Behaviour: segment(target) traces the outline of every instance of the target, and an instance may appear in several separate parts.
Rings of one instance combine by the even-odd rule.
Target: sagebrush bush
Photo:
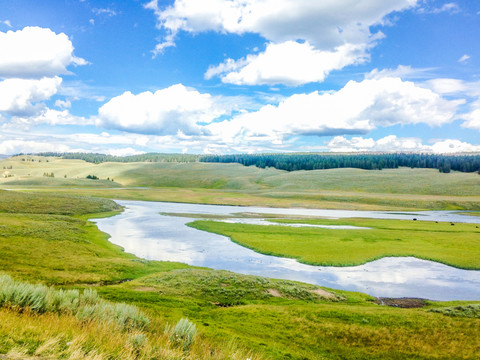
[[[480,318],[480,304],[472,304],[468,305],[463,305],[451,307],[442,308],[434,309],[430,309],[429,311],[443,314],[448,316],[457,317]]]
[[[172,328],[168,325],[164,331],[170,335],[170,340],[175,344],[181,346],[184,350],[188,350],[193,343],[196,333],[196,325],[191,322],[186,318],[182,318],[175,326],[176,327]]]
[[[98,295],[95,290],[87,289],[80,293],[80,291],[75,289],[69,290],[58,290],[41,285],[35,285],[15,281],[10,276],[4,275],[0,275],[0,306],[8,306],[19,310],[28,309],[39,313],[52,312],[71,314],[83,321],[91,321],[93,320],[114,323],[125,329],[132,328],[144,328],[150,321],[137,307],[123,303],[110,303],[101,299]]]

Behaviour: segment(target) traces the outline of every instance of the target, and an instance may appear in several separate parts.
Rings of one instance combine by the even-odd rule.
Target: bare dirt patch
[[[150,292],[157,291],[157,289],[153,287],[137,287],[133,290],[141,292]]]
[[[282,297],[282,295],[278,290],[274,289],[268,289],[267,292],[274,297]]]
[[[379,305],[384,305],[392,307],[407,308],[420,308],[424,307],[428,304],[427,303],[424,299],[416,298],[376,298],[375,303]]]
[[[331,299],[336,299],[337,297],[338,296],[325,290],[319,288],[319,289],[310,290],[310,292],[324,298]]]

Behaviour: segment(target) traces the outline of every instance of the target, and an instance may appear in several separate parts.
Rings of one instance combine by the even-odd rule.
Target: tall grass
[[[9,275],[0,275],[0,306],[12,308],[16,310],[21,311],[28,309],[38,313],[52,312],[73,315],[82,321],[88,322],[93,320],[116,324],[124,329],[134,328],[141,329],[148,325],[149,320],[137,307],[122,303],[112,303],[102,300],[98,295],[95,290],[89,289],[84,290],[81,294],[79,290],[58,290],[42,285],[35,285],[27,283],[15,281]]]

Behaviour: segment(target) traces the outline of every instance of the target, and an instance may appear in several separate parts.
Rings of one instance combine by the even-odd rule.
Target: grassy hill
[[[457,209],[480,210],[480,176],[476,173],[453,172],[446,174],[430,169],[415,169],[405,168],[381,170],[339,169],[289,172],[268,168],[246,167],[238,164],[192,163],[109,163],[93,164],[82,161],[30,156],[22,156],[0,160],[0,168],[6,177],[0,178],[0,187],[10,188],[33,187],[115,198],[203,203],[271,206],[394,210],[409,209]],[[101,180],[85,179],[89,175],[94,175]],[[43,176],[54,173],[54,177]]]

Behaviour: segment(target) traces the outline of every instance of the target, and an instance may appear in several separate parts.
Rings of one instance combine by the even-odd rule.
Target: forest
[[[269,154],[247,155],[243,154],[235,155],[206,155],[201,157],[199,161],[206,162],[233,163],[239,163],[246,166],[254,165],[260,168],[272,167],[277,169],[289,171],[346,168],[356,168],[368,170],[373,170],[392,169],[400,167],[421,168],[428,168],[437,169],[441,172],[448,173],[452,170],[463,172],[471,172],[480,171],[480,155],[442,155],[411,153],[358,154],[326,154]]]
[[[195,162],[218,163],[237,163],[247,166],[255,166],[261,168],[271,167],[281,170],[289,171],[346,168],[357,168],[367,170],[395,169],[401,167],[438,169],[441,173],[447,173],[451,171],[470,172],[480,172],[480,155],[444,155],[421,153],[376,153],[348,154],[314,153],[258,154],[212,155],[178,154],[171,154],[151,153],[126,156],[117,156],[93,153],[51,153],[36,154],[43,156],[53,156],[65,159],[78,159],[93,163],[114,162]]]

